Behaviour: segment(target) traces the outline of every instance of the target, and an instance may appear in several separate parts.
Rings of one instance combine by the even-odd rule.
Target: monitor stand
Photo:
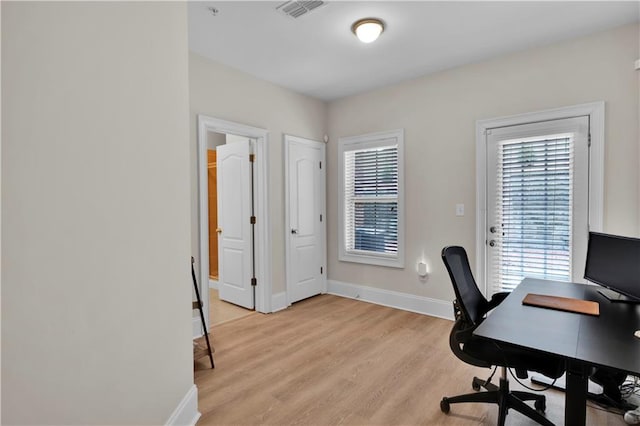
[[[640,301],[635,300],[617,292],[607,289],[603,288],[598,290],[598,292],[611,302],[614,303],[623,303],[636,304],[640,304]]]

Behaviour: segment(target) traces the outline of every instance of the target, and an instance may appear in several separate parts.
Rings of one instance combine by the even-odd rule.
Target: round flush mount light
[[[364,43],[370,43],[376,40],[384,30],[384,23],[380,19],[374,18],[366,18],[357,21],[352,25],[351,29],[354,34],[358,37],[358,39]]]

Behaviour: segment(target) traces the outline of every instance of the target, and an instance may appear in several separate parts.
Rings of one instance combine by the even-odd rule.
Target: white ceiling
[[[216,1],[189,3],[189,48],[196,53],[294,91],[325,100],[331,100],[462,65],[513,52],[536,47],[638,21],[640,17],[640,1],[614,2],[564,2],[552,1],[522,2],[348,1],[332,1],[296,19],[275,11],[283,1]],[[350,31],[352,22],[365,17],[379,17],[386,23],[386,30],[376,42],[369,44],[360,43]],[[215,7],[219,12],[214,16],[209,7]]]

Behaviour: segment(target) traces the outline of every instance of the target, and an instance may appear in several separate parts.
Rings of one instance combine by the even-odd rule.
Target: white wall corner
[[[287,301],[286,292],[281,292],[273,295],[272,296],[272,302],[271,306],[272,308],[272,312],[275,312],[286,309],[288,306]]]
[[[404,293],[370,287],[356,284],[348,283],[332,280],[328,280],[328,293],[338,296],[360,300],[371,303],[436,317],[450,320],[454,319],[452,306],[451,302]]]
[[[169,418],[166,423],[167,426],[194,426],[202,414],[198,410],[198,393],[196,385],[193,384],[182,399]]]

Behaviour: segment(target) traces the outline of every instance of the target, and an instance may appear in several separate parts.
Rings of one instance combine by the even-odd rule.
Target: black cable
[[[488,378],[485,382],[486,383],[490,383],[497,370],[498,366],[494,366],[494,367],[492,372]]]
[[[508,370],[514,380],[522,386],[527,389],[531,391],[538,392],[543,392],[554,387],[556,382],[558,378],[554,378],[554,380],[548,385],[542,388],[538,389],[530,387],[526,385],[522,382],[519,379],[513,372],[511,368],[509,366]]]
[[[509,366],[510,365],[507,359],[505,352],[498,343],[492,340],[491,342],[497,347],[503,358],[505,362],[505,366],[509,371],[509,372],[515,381],[525,388],[531,391],[538,392],[543,392],[554,387],[556,382],[558,378],[554,378],[554,379],[550,384],[545,387],[538,389],[533,388],[526,385],[522,382],[517,377],[513,372]]]

